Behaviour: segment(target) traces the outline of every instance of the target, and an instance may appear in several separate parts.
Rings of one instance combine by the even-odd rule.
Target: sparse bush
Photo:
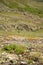
[[[11,45],[7,45],[3,46],[2,50],[11,52],[12,51],[16,48],[16,45],[10,44]]]
[[[29,64],[33,62],[32,60],[28,60],[28,64]]]
[[[21,46],[17,46],[15,50],[16,54],[20,54],[24,53],[24,48]]]
[[[24,48],[20,45],[12,44],[8,45],[3,46],[2,50],[9,52],[12,52],[10,53],[15,52],[17,54],[22,54],[24,52]]]

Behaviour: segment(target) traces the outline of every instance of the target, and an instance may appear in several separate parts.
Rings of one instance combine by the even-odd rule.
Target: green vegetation
[[[17,45],[11,45],[13,44],[9,45],[5,45],[2,50],[9,51],[10,52],[14,50],[15,50],[16,46]]]
[[[31,64],[33,61],[34,60],[28,60],[28,64]]]
[[[6,61],[9,62],[7,61],[8,59],[10,63],[13,64],[15,60],[16,63],[16,57],[18,62],[19,59],[19,63],[21,61],[25,62],[24,61],[28,64],[26,65],[31,65],[32,64],[33,65],[34,63],[37,64],[38,62],[38,64],[42,63],[42,65],[43,65],[43,43],[41,44],[38,43],[36,46],[36,42],[34,45],[33,43],[23,44],[22,45],[18,43],[19,44],[13,44],[9,43],[11,44],[5,45],[3,43],[3,47],[1,49],[0,47],[0,52],[1,58],[0,59],[0,63],[4,61]],[[7,62],[5,62],[5,63],[6,63]]]
[[[25,11],[38,15],[41,16],[43,13],[43,11],[42,11],[37,8],[33,8],[27,5],[26,4]]]
[[[4,45],[2,49],[2,51],[5,51],[13,53],[15,52],[17,54],[23,54],[24,52],[24,47],[20,46],[22,45],[11,44],[9,45]]]
[[[13,63],[16,65],[26,65],[27,64],[28,65],[28,64],[31,65],[35,65],[39,64],[39,65],[43,65],[43,3],[42,0],[38,1],[40,0],[0,0],[0,65],[4,64],[5,65],[7,64],[7,65],[13,65]],[[24,63],[26,62],[26,64]],[[10,63],[8,64],[6,63]],[[41,62],[42,64],[40,64]],[[18,62],[19,61],[21,62]]]
[[[20,46],[17,46],[15,50],[16,54],[23,54],[24,53],[24,49]]]
[[[0,2],[1,2],[10,8],[12,8],[12,9],[18,10],[18,11],[22,11],[23,12],[23,11],[29,12],[36,15],[39,15],[40,17],[43,17],[43,9],[41,9],[41,6],[39,8],[38,5],[39,5],[39,2],[37,6],[34,5],[34,1],[33,0],[30,1],[30,0],[25,0],[26,1],[22,0],[21,2],[20,0],[13,0],[13,1],[9,0],[8,1],[7,0],[4,1],[4,0],[0,0]],[[35,7],[31,7],[30,5],[27,4],[30,4]],[[21,6],[21,5],[24,5],[24,7]],[[36,4],[36,1],[35,1],[35,4]],[[43,5],[41,4],[40,5],[42,5],[43,8]],[[20,5],[20,4],[22,4]],[[32,3],[31,2],[32,2]],[[33,4],[33,5],[32,4]]]

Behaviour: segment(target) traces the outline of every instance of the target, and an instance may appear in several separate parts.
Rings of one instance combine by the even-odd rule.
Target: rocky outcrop
[[[22,23],[16,24],[18,23],[14,24],[10,24],[8,25],[2,24],[0,24],[0,30],[9,31],[15,30],[22,31],[29,31],[27,32],[31,31],[34,32],[32,31],[37,31],[43,29],[43,28],[38,26],[38,27],[33,25],[29,25]]]

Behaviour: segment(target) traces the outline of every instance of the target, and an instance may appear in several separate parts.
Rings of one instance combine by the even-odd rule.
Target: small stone
[[[20,65],[27,65],[27,62],[23,61],[22,62],[21,60]]]

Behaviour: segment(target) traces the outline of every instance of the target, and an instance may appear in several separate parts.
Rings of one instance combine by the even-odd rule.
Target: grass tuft
[[[20,54],[24,53],[24,47],[20,46],[22,45],[11,44],[9,45],[4,45],[2,49],[2,50],[8,52],[12,52],[10,53],[15,52],[16,54]]]

